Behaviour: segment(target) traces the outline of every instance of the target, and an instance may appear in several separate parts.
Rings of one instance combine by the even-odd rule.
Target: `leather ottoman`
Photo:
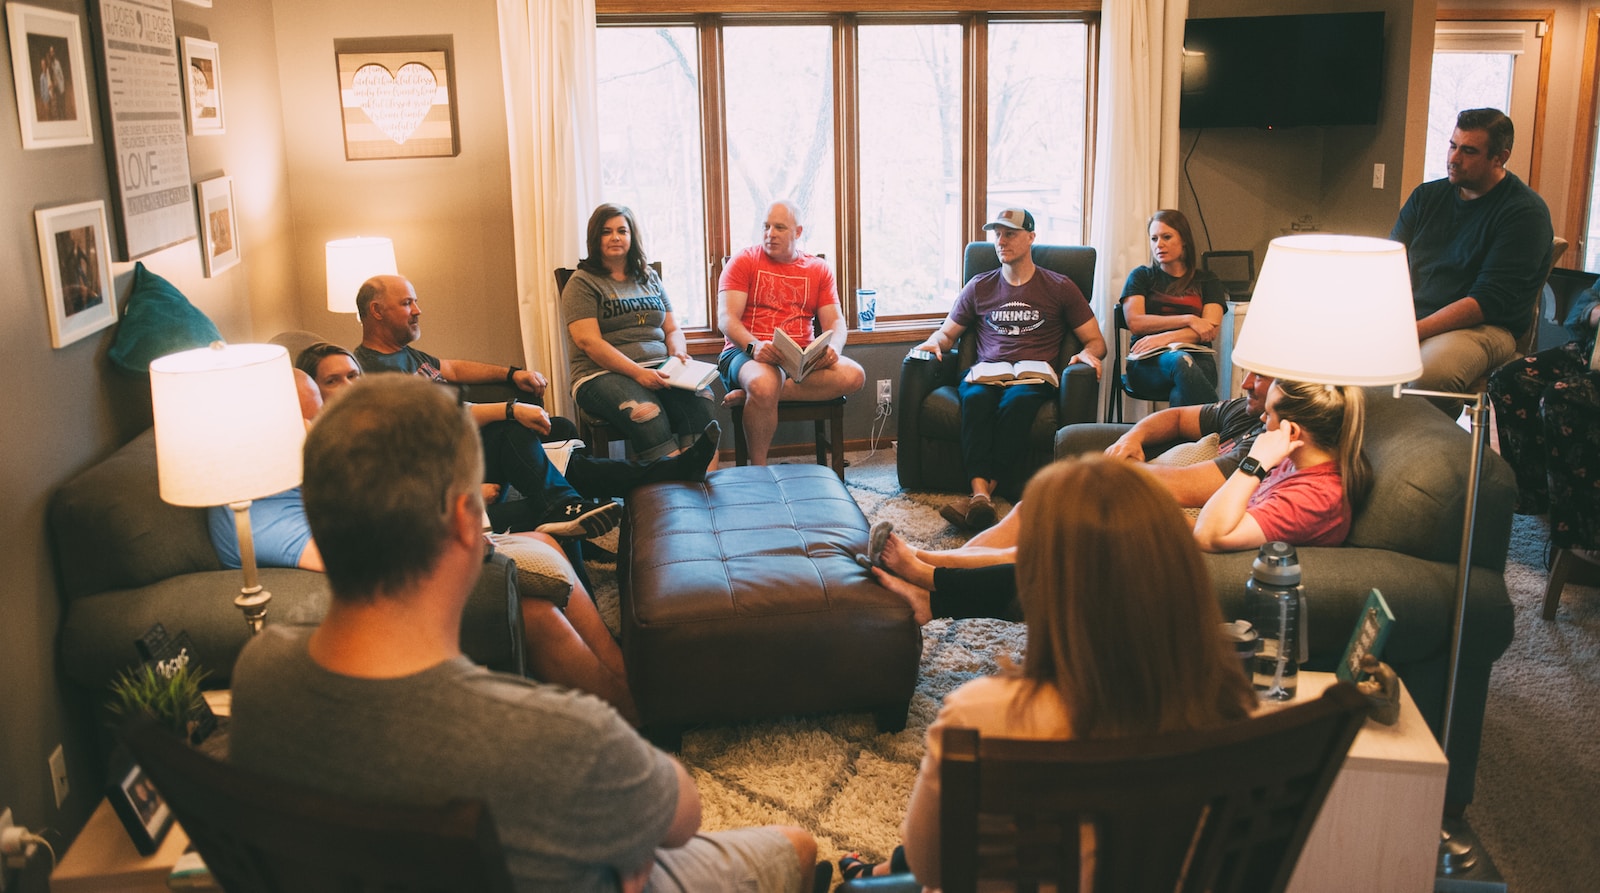
[[[630,683],[646,735],[663,748],[676,749],[687,726],[827,712],[872,712],[882,732],[903,729],[919,666],[922,637],[906,603],[877,585],[852,557],[865,549],[868,525],[840,479],[827,467],[804,465],[721,468],[701,484],[669,483],[639,488],[629,495],[621,531],[618,562],[623,648]]]

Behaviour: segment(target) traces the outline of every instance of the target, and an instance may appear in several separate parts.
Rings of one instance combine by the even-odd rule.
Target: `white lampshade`
[[[283,346],[266,344],[225,345],[216,341],[210,347],[189,350],[159,358],[150,364],[160,497],[168,503],[185,506],[212,506],[261,498],[299,485],[302,477],[301,448],[306,433],[287,351]]]
[[[357,313],[356,296],[361,285],[372,276],[398,274],[392,239],[382,237],[357,237],[330,241],[326,245],[327,306],[330,312]]]
[[[1366,386],[1394,385],[1415,380],[1422,372],[1405,245],[1378,238],[1307,233],[1271,240],[1232,359],[1236,365],[1269,377],[1315,383]]]

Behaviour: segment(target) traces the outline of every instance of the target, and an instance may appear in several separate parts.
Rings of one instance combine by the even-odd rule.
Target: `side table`
[[[168,893],[167,881],[174,865],[188,846],[189,840],[182,827],[174,823],[157,851],[149,856],[140,856],[108,800],[103,799],[51,875],[49,890],[55,893]]]

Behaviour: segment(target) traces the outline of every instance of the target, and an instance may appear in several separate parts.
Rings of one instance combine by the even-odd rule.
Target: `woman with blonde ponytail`
[[[1279,379],[1269,391],[1264,417],[1268,430],[1258,437],[1245,460],[1203,507],[1195,525],[1195,538],[1206,551],[1233,551],[1253,548],[1271,540],[1298,545],[1339,545],[1348,535],[1355,507],[1362,502],[1371,483],[1370,467],[1361,451],[1364,435],[1364,392],[1355,387],[1302,383]]]

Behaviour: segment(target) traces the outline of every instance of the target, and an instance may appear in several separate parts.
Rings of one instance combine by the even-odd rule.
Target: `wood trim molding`
[[[907,13],[995,12],[1100,12],[1104,0],[1078,0],[1068,3],[1057,0],[1002,0],[998,3],[981,0],[878,0],[870,4],[872,12]],[[688,0],[681,4],[682,10],[696,14],[712,13],[721,14],[855,13],[864,11],[861,0],[809,0],[801,5],[789,0]],[[646,14],[659,11],[659,0],[595,0],[596,15]]]
[[[1600,87],[1597,59],[1600,55],[1600,7],[1590,7],[1584,12],[1585,33],[1581,74],[1578,84],[1579,101],[1571,178],[1567,195],[1567,213],[1561,233],[1575,250],[1567,251],[1557,266],[1581,271],[1586,254],[1587,220],[1590,191],[1593,185],[1596,129],[1596,94]]]

